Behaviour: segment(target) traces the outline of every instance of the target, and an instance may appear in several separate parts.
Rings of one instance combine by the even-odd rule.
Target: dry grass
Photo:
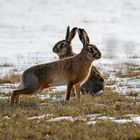
[[[120,78],[129,78],[136,77],[134,78],[140,77],[140,71],[129,71],[124,73],[121,71],[120,71],[116,73],[116,76]]]
[[[140,101],[139,99],[132,100],[134,99],[128,99],[118,94],[112,93],[111,89],[106,89],[104,95],[100,96],[82,96],[80,103],[74,97],[68,102],[50,102],[47,100],[41,100],[38,98],[30,96],[22,96],[20,104],[13,107],[10,106],[8,100],[0,100],[0,132],[1,140],[8,139],[6,140],[17,139],[23,140],[25,139],[29,139],[33,140],[36,139],[59,140],[86,140],[97,139],[104,140],[117,139],[115,140],[122,139],[135,139],[140,138],[140,125],[132,123],[122,124],[117,124],[110,121],[104,121],[98,120],[95,125],[88,125],[84,122],[80,121],[70,122],[71,121],[50,122],[46,121],[50,118],[46,118],[39,120],[28,120],[27,118],[34,116],[38,116],[42,115],[53,114],[56,116],[84,116],[90,114],[99,113],[103,115],[109,116],[113,116],[117,118],[124,118],[124,115],[129,114],[140,114],[140,105],[136,103]]]
[[[86,125],[85,123],[77,122],[69,122],[63,121],[54,123],[50,123],[43,120],[38,122],[34,121],[27,121],[23,119],[18,119],[18,123],[16,118],[10,120],[1,122],[0,125],[3,129],[1,131],[1,139],[5,139],[9,140],[14,139],[26,140],[24,139],[32,140],[36,139],[37,140],[41,140],[45,139],[50,140],[96,140],[121,140],[136,139],[140,138],[140,130],[139,132],[140,126],[136,125],[131,123],[130,124],[118,125],[109,121],[99,121],[94,125]]]
[[[11,76],[6,76],[2,78],[0,78],[0,84],[8,83],[12,83],[10,84],[15,83],[20,81],[20,75],[9,75]]]
[[[128,64],[126,62],[125,66],[125,69],[127,69],[124,73],[123,70],[122,72],[123,68],[118,72],[116,74],[117,77],[122,78],[130,78],[134,77],[135,78],[140,77],[139,65],[132,64]]]
[[[0,64],[0,67],[13,67],[13,64],[3,63],[5,64]]]
[[[127,94],[130,96],[137,97],[140,93],[138,92],[128,92]]]

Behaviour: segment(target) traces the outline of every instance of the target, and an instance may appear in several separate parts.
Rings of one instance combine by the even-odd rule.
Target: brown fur
[[[79,36],[82,41],[84,45],[83,48],[79,54],[73,57],[49,63],[34,66],[30,68],[25,71],[24,72],[22,76],[22,84],[23,88],[21,89],[16,90],[12,93],[11,100],[11,105],[18,103],[19,98],[20,94],[31,94],[37,91],[38,90],[42,90],[45,88],[51,87],[52,86],[67,85],[67,89],[66,100],[69,100],[71,92],[71,90],[74,85],[76,86],[76,90],[77,98],[80,99],[80,86],[79,86],[83,80],[87,77],[91,65],[93,60],[100,59],[101,55],[100,51],[97,49],[95,45],[91,45],[87,39],[87,34],[84,29],[78,29]]]
[[[92,65],[91,71],[87,80],[86,79],[83,85],[82,85],[80,89],[82,93],[83,94],[87,94],[85,93],[92,94],[92,95],[98,93],[100,91],[104,92],[104,79],[101,75],[99,71],[97,70],[95,66]],[[67,30],[66,35],[67,36],[65,39],[65,40],[60,41],[54,45],[53,50],[53,52],[57,54],[59,57],[59,59],[63,59],[66,58],[77,55],[73,52],[71,42],[74,37],[75,36],[74,27],[70,32],[70,28],[68,26]],[[69,42],[67,41],[67,37],[70,36],[72,33],[73,35],[71,39],[70,39],[71,41]],[[66,51],[63,51],[64,50]]]

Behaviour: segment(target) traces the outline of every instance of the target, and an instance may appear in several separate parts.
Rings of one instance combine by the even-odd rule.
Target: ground
[[[1,140],[7,139],[36,139],[59,140],[74,140],[72,139],[81,140],[85,140],[98,139],[102,140],[119,139],[140,139],[140,88],[139,84],[140,80],[140,73],[139,71],[140,65],[133,64],[127,63],[119,63],[117,64],[107,64],[99,65],[99,70],[102,71],[103,69],[103,76],[105,80],[105,89],[104,94],[100,96],[94,95],[85,95],[81,96],[80,103],[75,97],[71,97],[70,101],[66,102],[65,99],[65,88],[52,88],[35,94],[31,96],[22,96],[18,105],[11,106],[9,101],[12,92],[18,85],[20,81],[21,74],[17,71],[15,66],[7,65],[1,65],[1,72],[10,68],[10,72],[4,76],[1,76],[0,81],[0,134]]]
[[[33,139],[60,140],[106,140],[115,139],[117,140],[140,139],[140,55],[140,38],[139,40],[140,32],[140,0],[134,0],[79,0],[60,0],[62,1],[54,0],[1,0],[0,3],[0,139],[3,140]],[[15,106],[10,106],[9,100],[12,92],[18,85],[20,81],[20,77],[24,70],[34,65],[58,60],[58,58],[52,51],[54,44],[65,38],[65,35],[67,26],[74,27],[83,28],[87,31],[91,43],[94,43],[98,47],[102,54],[102,58],[100,60],[93,62],[93,65],[97,67],[105,79],[105,90],[103,95],[99,96],[92,96],[86,95],[81,97],[81,101],[79,103],[74,96],[68,103],[64,101],[65,96],[64,89],[50,89],[40,93],[30,96],[22,96],[19,104]],[[72,42],[73,52],[78,53],[82,50],[82,45],[77,35]]]
[[[98,139],[102,140],[119,139],[140,139],[140,101],[139,94],[125,95],[120,94],[113,92],[111,88],[106,87],[103,95],[99,96],[83,95],[81,98],[80,103],[74,96],[68,102],[64,101],[65,93],[64,91],[59,91],[52,89],[43,92],[32,96],[22,96],[19,104],[12,107],[9,102],[9,97],[11,93],[1,93],[0,106],[0,132],[1,140],[7,139],[36,139],[59,140],[74,140],[72,139],[81,140],[85,140]],[[19,80],[18,76],[13,76],[7,78],[9,82],[14,81],[15,82]],[[15,80],[9,80],[13,78]]]

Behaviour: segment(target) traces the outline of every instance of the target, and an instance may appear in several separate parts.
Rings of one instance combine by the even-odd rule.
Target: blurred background
[[[2,64],[9,63],[18,66],[24,65],[24,68],[35,63],[41,63],[53,61],[58,57],[52,53],[52,48],[56,42],[65,38],[66,29],[69,24],[71,28],[75,26],[83,28],[88,32],[91,42],[92,43],[96,44],[101,51],[103,58],[94,63],[100,64],[106,62],[108,63],[112,61],[112,63],[116,62],[128,61],[134,63],[140,63],[139,59],[140,55],[140,0],[74,0],[60,0],[62,1],[54,0],[0,0],[0,63]],[[81,43],[77,36],[73,41],[73,47],[74,51],[78,53],[82,47]]]

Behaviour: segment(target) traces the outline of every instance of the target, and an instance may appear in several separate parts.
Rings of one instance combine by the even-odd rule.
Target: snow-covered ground
[[[62,1],[54,0],[1,0],[0,3],[0,63],[13,63],[19,65],[27,64],[31,63],[49,61],[53,61],[55,56],[52,52],[52,48],[55,43],[65,37],[66,28],[69,24],[72,28],[75,26],[85,28],[89,34],[91,41],[95,43],[99,48],[102,52],[104,57],[116,57],[121,58],[125,56],[140,57],[138,53],[140,50],[140,38],[139,40],[140,32],[140,0],[105,0],[107,1],[101,0],[60,0]],[[74,49],[77,53],[80,51],[82,46],[77,37],[73,43]],[[97,62],[98,63],[102,63],[103,58]]]
[[[44,119],[45,119],[49,122],[53,122],[66,121],[72,121],[70,122],[80,121],[86,123],[88,125],[92,125],[96,124],[96,123],[98,120],[111,121],[115,123],[120,124],[130,123],[132,122],[136,124],[140,124],[140,116],[139,116],[135,114],[129,114],[125,115],[127,116],[127,119],[116,119],[115,117],[103,116],[100,114],[91,114],[84,116],[79,116],[75,117],[69,116],[65,116],[55,117],[55,115],[51,114],[47,114],[45,115],[37,116],[33,116],[26,119],[31,120],[38,120],[38,122]],[[4,116],[3,119],[10,119],[10,117],[6,116]]]
[[[35,64],[53,61],[57,59],[57,56],[52,52],[52,48],[55,43],[65,38],[66,27],[69,25],[71,27],[77,26],[83,28],[88,32],[91,42],[96,44],[102,53],[102,58],[94,63],[96,66],[100,67],[102,73],[110,72],[109,71],[115,68],[113,67],[108,67],[108,64],[129,63],[136,64],[140,64],[140,25],[140,0],[73,0],[25,0],[0,0],[0,65],[9,64],[16,67],[4,68],[0,66],[0,77],[9,73],[14,73],[15,71],[20,73],[27,68]],[[73,48],[76,53],[80,52],[82,46],[77,36],[73,41]]]
[[[115,123],[122,124],[129,123],[133,122],[137,124],[140,124],[140,116],[134,114],[130,114],[126,115],[128,116],[128,119],[117,119],[113,117],[105,116],[100,115],[102,114],[91,114],[84,116],[78,116],[74,118],[75,117],[70,116],[66,116],[56,117],[52,114],[48,114],[46,115],[38,116],[34,116],[27,119],[30,120],[37,120],[44,119],[48,117],[55,117],[50,119],[49,118],[48,122],[53,122],[66,121],[70,121],[72,122],[77,121],[81,121],[86,122],[87,125],[92,125],[96,124],[97,119],[98,120],[111,121]]]

